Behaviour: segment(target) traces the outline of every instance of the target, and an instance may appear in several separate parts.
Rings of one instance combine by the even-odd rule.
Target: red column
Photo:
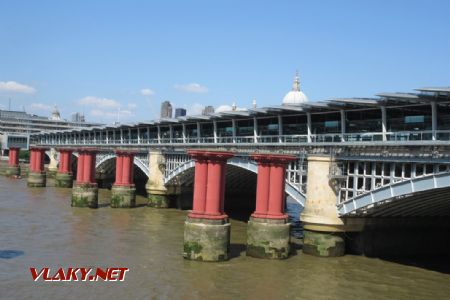
[[[79,151],[77,171],[77,183],[88,183],[95,184],[95,174],[96,154],[96,150],[89,150],[83,149]]]
[[[115,185],[122,185],[123,180],[122,176],[123,170],[123,156],[119,154],[117,154],[116,161],[116,170]]]
[[[129,174],[129,182],[132,186],[134,183],[134,154],[132,153],[130,153],[129,157],[130,157]]]
[[[30,151],[30,172],[38,173],[42,173],[44,170],[44,161],[45,153],[46,149],[38,148],[31,148]]]
[[[134,152],[128,151],[118,150],[115,152],[117,156],[116,161],[116,180],[114,184],[115,185],[130,186],[134,184],[133,174],[134,168],[133,170],[134,158]]]
[[[35,168],[36,154],[36,152],[31,149],[30,150],[30,159],[29,168],[31,172],[34,172]]]
[[[126,154],[124,154],[123,158],[122,177],[122,183],[127,186],[130,185],[130,156]]]
[[[255,217],[259,217],[264,218],[267,214],[268,207],[269,203],[269,198],[270,176],[270,164],[264,161],[258,161],[257,159],[258,165],[257,185],[256,196],[256,209],[253,215]]]
[[[9,148],[9,160],[8,162],[9,166],[18,166],[19,164],[19,148],[11,147],[13,148]]]
[[[84,166],[84,157],[85,157],[84,153],[80,151],[79,154],[77,164],[77,176],[76,181],[77,183],[81,183],[83,182]]]
[[[68,149],[60,149],[60,161],[58,171],[60,173],[71,173],[71,159],[72,151]]]
[[[89,154],[91,153],[85,152],[84,162],[83,175],[82,179],[83,178],[82,182],[84,183],[88,183],[92,182],[90,180],[92,172],[91,173],[92,163],[92,155]]]
[[[284,205],[285,199],[285,173],[287,164],[297,158],[294,156],[266,154],[255,154],[250,157],[258,163],[257,193],[256,198],[256,209],[252,216],[256,218],[279,219],[283,219],[287,218]]]
[[[226,165],[226,161],[234,155],[229,152],[201,151],[196,151],[192,150],[187,153],[194,158],[195,162],[194,195],[193,206],[193,210],[188,216],[194,218],[217,219],[228,218],[224,213],[224,200]]]
[[[193,207],[192,214],[203,214],[205,210],[206,202],[206,193],[208,173],[208,165],[207,160],[193,156],[195,161],[195,169],[194,184]]]

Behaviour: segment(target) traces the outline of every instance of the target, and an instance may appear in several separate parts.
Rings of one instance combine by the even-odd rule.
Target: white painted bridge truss
[[[397,200],[408,199],[416,201],[415,197],[419,194],[425,192],[431,192],[450,187],[450,164],[442,163],[437,163],[378,161],[346,161],[341,163],[341,174],[335,178],[339,187],[337,208],[340,216],[360,216],[373,214],[383,204],[391,203]],[[394,216],[398,214],[405,214],[409,211],[402,210],[402,206],[395,209],[391,209],[390,213]],[[409,210],[409,205],[403,205],[403,208]]]

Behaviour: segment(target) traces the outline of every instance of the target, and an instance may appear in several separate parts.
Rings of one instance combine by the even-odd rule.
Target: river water
[[[143,206],[133,209],[112,209],[108,207],[109,190],[100,190],[100,208],[95,210],[70,207],[71,190],[54,188],[32,189],[26,187],[26,179],[14,180],[0,176],[0,299],[264,299],[450,299],[450,277],[448,273],[377,259],[349,255],[338,258],[320,258],[304,255],[299,251],[287,260],[271,261],[245,257],[246,222],[232,220],[231,239],[233,258],[226,262],[210,263],[183,260],[181,255],[183,240],[183,224],[187,211],[172,209],[155,209]],[[126,267],[130,269],[124,282],[33,282],[29,267],[49,267],[55,270],[60,267]],[[145,198],[138,196],[138,203],[145,204]]]

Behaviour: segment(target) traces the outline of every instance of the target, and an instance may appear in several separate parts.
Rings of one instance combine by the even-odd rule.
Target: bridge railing
[[[429,130],[427,131],[414,131],[384,132],[337,133],[302,135],[276,135],[244,136],[193,137],[188,137],[184,138],[178,137],[147,138],[149,137],[129,138],[125,137],[112,139],[102,135],[100,138],[86,137],[72,137],[56,136],[58,137],[47,136],[37,139],[37,144],[46,145],[123,145],[168,144],[248,144],[295,144],[320,143],[343,143],[341,142],[354,143],[367,142],[378,143],[398,141],[403,142],[428,141],[450,141],[450,130],[441,130],[433,131]]]

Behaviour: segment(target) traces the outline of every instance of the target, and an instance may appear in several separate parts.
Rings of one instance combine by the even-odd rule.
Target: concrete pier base
[[[270,259],[284,259],[289,256],[290,248],[290,224],[284,219],[264,219],[251,217],[247,225],[247,256]]]
[[[83,183],[79,184],[75,183],[72,190],[72,194],[71,207],[81,207],[98,208],[98,188],[96,183]]]
[[[57,169],[53,168],[48,168],[46,172],[47,179],[48,178],[56,178],[57,173]]]
[[[158,208],[166,208],[170,207],[171,199],[170,201],[170,196],[166,195],[158,194],[148,194],[148,206]]]
[[[18,176],[20,175],[20,166],[6,166],[3,171],[4,175],[9,177]]]
[[[306,255],[307,254],[324,257],[334,257],[343,256],[345,253],[345,241],[342,232],[321,232],[308,230],[304,230],[303,251]]]
[[[44,172],[32,172],[30,171],[28,175],[27,182],[27,186],[30,187],[45,187],[46,185],[46,173]]]
[[[185,259],[201,261],[223,261],[228,260],[229,256],[230,240],[230,225],[228,218],[216,220],[191,218],[187,217],[184,230],[184,247],[183,256]]]
[[[67,188],[71,188],[73,184],[73,178],[71,173],[61,173],[57,172],[55,176],[55,186],[58,187]]]
[[[111,191],[111,207],[114,208],[128,208],[135,207],[136,205],[136,197],[135,195],[136,189],[134,185],[127,186],[123,186],[113,185]]]

